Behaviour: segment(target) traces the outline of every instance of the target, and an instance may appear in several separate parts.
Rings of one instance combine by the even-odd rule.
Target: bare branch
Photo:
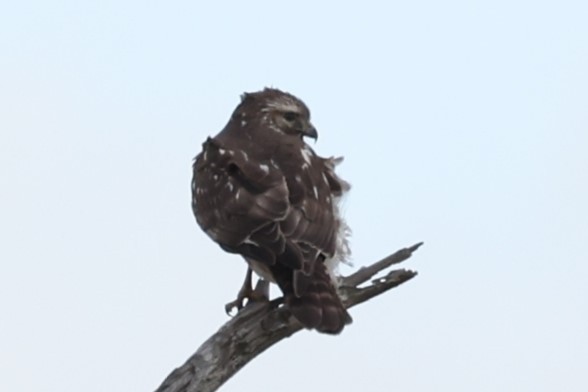
[[[358,271],[348,276],[343,279],[343,285],[355,287],[365,282],[381,271],[392,265],[397,264],[409,258],[424,242],[420,242],[410,247],[401,249],[394,253],[375,263],[365,267],[360,268]]]
[[[213,392],[250,361],[265,350],[281,340],[301,330],[302,326],[291,315],[287,307],[279,305],[279,300],[262,304],[256,303],[246,307],[236,316],[223,325],[220,329],[200,346],[196,352],[180,367],[174,370],[155,392]],[[418,243],[408,248],[404,248],[374,264],[360,269],[349,276],[342,278],[339,290],[344,304],[348,308],[357,305],[400,285],[416,276],[416,272],[404,269],[392,270],[382,277],[375,279],[366,287],[357,287],[390,266],[408,259],[423,243]]]

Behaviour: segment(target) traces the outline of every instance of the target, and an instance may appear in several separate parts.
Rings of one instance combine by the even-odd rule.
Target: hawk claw
[[[245,298],[240,298],[238,297],[237,299],[233,301],[226,304],[225,307],[225,311],[227,315],[232,317],[233,316],[237,314],[233,314],[233,311],[236,307],[238,313],[244,306],[243,305]]]
[[[237,314],[245,307],[252,303],[269,302],[269,283],[263,279],[259,279],[254,290],[252,287],[252,270],[248,269],[244,283],[235,300],[226,304],[225,307],[225,311],[229,316],[233,316]],[[237,309],[237,313],[233,314],[233,309]]]

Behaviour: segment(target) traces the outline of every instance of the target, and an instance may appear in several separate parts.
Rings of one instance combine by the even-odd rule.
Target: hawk
[[[193,165],[192,206],[195,217],[202,230],[225,251],[243,256],[249,266],[243,288],[239,292],[237,300],[227,305],[227,311],[233,307],[242,308],[245,299],[256,299],[251,286],[251,269],[263,279],[277,284],[283,293],[284,302],[290,309],[293,315],[304,327],[326,333],[337,334],[352,320],[337,294],[335,270],[338,263],[345,260],[349,253],[347,238],[350,231],[339,211],[339,201],[350,185],[335,174],[335,167],[343,158],[322,158],[305,142],[304,137],[317,139],[318,135],[310,120],[310,110],[299,98],[271,87],[258,92],[245,93],[223,130],[213,138],[208,137]]]

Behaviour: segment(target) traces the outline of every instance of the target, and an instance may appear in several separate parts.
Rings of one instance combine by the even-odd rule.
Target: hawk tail
[[[284,292],[285,300],[295,318],[307,328],[316,330],[323,333],[334,334],[338,334],[343,330],[344,326],[352,322],[351,317],[343,305],[334,285],[322,262],[317,262],[311,276],[303,275],[302,271],[294,271],[294,280],[289,280],[295,284],[281,285]],[[304,289],[299,293],[293,286],[303,285]],[[305,283],[300,281],[305,279]]]

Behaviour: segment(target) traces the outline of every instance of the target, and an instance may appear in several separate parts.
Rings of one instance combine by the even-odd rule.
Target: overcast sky
[[[205,138],[223,128],[242,93],[273,85],[297,95],[307,103],[320,136],[313,148],[322,156],[345,155],[339,173],[354,186],[344,209],[353,233],[354,269],[421,240],[426,243],[405,265],[420,272],[416,279],[351,311],[355,322],[336,338],[304,331],[270,349],[231,379],[222,391],[464,391],[587,391],[588,359],[588,4],[584,1],[504,1],[329,2],[94,1],[8,1],[0,9],[0,391],[152,391],[227,319],[223,305],[236,297],[246,265],[238,256],[224,254],[196,225],[190,207],[191,163]]]

